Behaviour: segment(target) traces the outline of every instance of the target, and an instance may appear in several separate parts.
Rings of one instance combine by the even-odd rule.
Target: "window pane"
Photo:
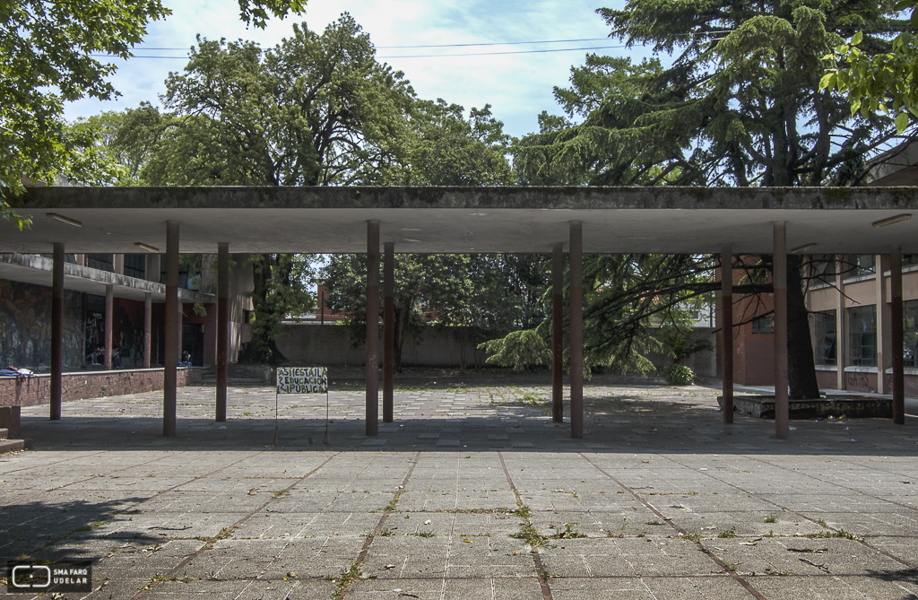
[[[858,366],[876,366],[876,315],[875,306],[865,306],[848,309],[849,317],[850,337],[851,365]]]
[[[909,367],[918,367],[918,300],[903,302],[904,336],[903,352],[904,360],[904,366]]]
[[[836,365],[836,311],[827,311],[823,312],[814,313],[815,321],[815,337],[814,344],[816,365]]]

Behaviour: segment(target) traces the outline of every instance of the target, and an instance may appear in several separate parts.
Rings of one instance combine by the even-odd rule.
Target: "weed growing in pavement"
[[[341,600],[351,584],[360,577],[360,568],[358,562],[355,561],[350,567],[348,571],[343,572],[337,579],[338,584],[337,584],[333,600]]]
[[[511,534],[511,537],[523,540],[534,550],[539,547],[546,545],[546,538],[540,534],[536,528],[530,523],[520,524],[521,530],[517,533]]]
[[[764,519],[764,523],[772,524],[778,522],[778,519],[776,515],[769,515]]]
[[[817,539],[836,538],[854,540],[861,540],[857,535],[842,529],[836,531],[815,533],[813,534],[804,534],[804,537],[812,539]]]
[[[392,512],[396,510],[399,500],[401,496],[404,492],[404,490],[399,490],[395,495],[392,501],[382,510],[385,512]]]
[[[734,525],[730,529],[721,531],[718,537],[725,539],[736,538],[736,529]]]
[[[558,533],[551,538],[558,539],[571,539],[586,538],[587,536],[581,532],[577,530],[573,529],[571,524],[564,524],[564,531]]]

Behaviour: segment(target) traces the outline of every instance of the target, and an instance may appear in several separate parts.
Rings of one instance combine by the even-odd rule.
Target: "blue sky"
[[[595,11],[599,6],[621,7],[625,0],[535,0],[528,2],[457,0],[309,0],[304,15],[271,22],[266,30],[248,29],[239,21],[237,0],[198,0],[181,2],[165,0],[174,13],[164,21],[150,25],[143,44],[134,49],[135,58],[120,63],[112,84],[124,95],[118,101],[104,102],[85,100],[70,105],[66,112],[68,119],[137,106],[142,100],[158,105],[168,71],[180,71],[186,63],[187,49],[195,44],[196,33],[210,39],[249,39],[269,48],[291,33],[292,23],[305,21],[311,29],[321,31],[345,10],[368,32],[377,48],[379,59],[404,72],[420,98],[445,100],[468,108],[491,104],[494,115],[505,123],[506,132],[517,137],[537,130],[537,115],[543,110],[560,113],[552,94],[553,86],[567,86],[571,66],[582,64],[587,52],[620,55],[646,52],[620,48],[621,42],[608,38],[609,29]],[[391,48],[395,46],[410,46],[543,41],[548,40],[590,40],[542,44],[497,45],[444,48]],[[554,52],[531,52],[533,50],[609,47],[608,51],[584,49]]]

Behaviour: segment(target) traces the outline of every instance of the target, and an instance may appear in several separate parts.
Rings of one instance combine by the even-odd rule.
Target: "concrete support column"
[[[367,222],[367,299],[366,332],[367,353],[366,358],[366,436],[378,436],[378,418],[379,406],[378,391],[379,303],[379,221],[372,220]]]
[[[110,284],[106,286],[104,322],[104,370],[112,370],[113,333],[113,285]]]
[[[774,224],[773,274],[774,304],[775,402],[775,416],[776,438],[785,440],[789,434],[788,364],[787,333],[787,269],[786,246],[786,226],[784,222]]]
[[[900,247],[895,247],[890,254],[890,294],[891,298],[890,309],[892,357],[892,364],[893,420],[894,424],[903,425],[905,421],[904,400],[904,361],[903,352],[904,346],[902,284],[902,253]]]
[[[383,423],[393,423],[394,401],[394,356],[395,336],[394,273],[394,242],[385,242],[384,247],[384,309],[383,313],[384,349]]]
[[[164,353],[163,436],[176,436],[176,418],[177,374],[179,334],[180,333],[178,288],[179,268],[179,221],[167,221],[166,263],[166,279]]]
[[[151,368],[152,330],[152,292],[146,292],[144,299],[144,314],[143,337],[143,368]]]
[[[875,281],[876,301],[877,339],[877,393],[884,394],[891,393],[886,381],[885,372],[889,368],[892,354],[891,333],[891,323],[890,306],[887,291],[885,272],[889,270],[890,259],[888,255],[875,255],[876,276]]]
[[[732,246],[725,243],[721,255],[721,299],[722,321],[721,325],[722,335],[722,386],[723,404],[722,419],[724,424],[732,424],[734,420],[733,409],[733,390],[734,378],[733,367],[734,355],[733,314],[733,299]]]
[[[113,254],[113,268],[115,273],[120,275],[124,275],[124,254]]]
[[[552,414],[553,422],[559,423],[563,422],[563,272],[563,243],[554,243],[553,248],[552,273],[552,378],[553,382],[552,391]]]
[[[53,243],[52,283],[51,350],[50,408],[49,419],[54,420],[61,420],[62,394],[62,377],[63,365],[62,356],[64,301],[64,269],[65,255],[63,243]]]
[[[217,370],[215,418],[217,422],[226,422],[227,396],[227,361],[229,316],[228,311],[229,285],[229,243],[218,243],[218,277],[217,286],[218,290],[217,313]]]
[[[571,221],[570,226],[570,308],[569,312],[570,326],[570,362],[571,432],[572,438],[580,438],[584,437],[583,390],[583,319],[582,312],[583,292],[582,269],[582,245],[583,241],[582,226],[581,221]]]
[[[846,301],[844,281],[844,272],[847,267],[845,255],[836,255],[836,278],[835,282],[837,290],[836,323],[836,389],[841,390],[845,389],[846,385],[844,371],[847,361],[848,351],[847,336]]]

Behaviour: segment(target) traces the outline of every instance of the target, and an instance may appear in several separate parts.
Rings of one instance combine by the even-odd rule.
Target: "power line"
[[[438,44],[432,45],[413,45],[391,46],[378,46],[377,49],[399,49],[422,48],[437,48],[491,46],[508,45],[525,45],[538,44],[598,41],[609,40],[608,36],[603,38],[586,38],[558,40],[525,41],[505,42],[479,43]]]
[[[572,48],[552,49],[526,50],[498,52],[471,53],[451,54],[404,55],[380,56],[377,58],[384,59],[421,58],[442,58],[465,57],[508,55],[565,52],[574,51],[593,50],[616,49],[627,48],[627,45],[618,45],[614,46],[601,46]]]
[[[443,58],[487,56],[566,52],[590,50],[621,49],[628,47],[625,45],[613,45],[611,46],[599,46],[568,48],[564,48],[529,50],[521,50],[497,52],[464,53],[450,54],[391,55],[382,55],[376,57],[382,59],[421,58]],[[130,58],[157,59],[188,59],[188,56],[166,56],[144,55],[134,55]],[[117,56],[106,54],[91,54],[91,56],[97,57],[118,58]],[[429,46],[432,47],[457,47],[455,46]],[[480,44],[483,46],[492,44]]]

